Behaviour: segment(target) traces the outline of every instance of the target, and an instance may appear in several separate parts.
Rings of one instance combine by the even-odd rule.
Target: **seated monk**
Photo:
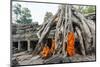
[[[42,58],[46,58],[45,59],[49,57],[50,49],[46,44],[45,46],[40,54],[42,57]]]
[[[53,55],[55,48],[55,41],[56,40],[52,39],[51,48],[48,47],[46,43],[45,45],[41,53],[40,53],[42,57],[46,59],[47,58],[51,56],[52,55]]]

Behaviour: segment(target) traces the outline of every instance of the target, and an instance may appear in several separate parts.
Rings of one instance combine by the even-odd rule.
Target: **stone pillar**
[[[19,40],[18,42],[18,51],[22,50],[21,49],[21,45]]]
[[[30,40],[27,40],[27,46],[28,44],[27,49],[29,51],[31,51],[30,44]]]

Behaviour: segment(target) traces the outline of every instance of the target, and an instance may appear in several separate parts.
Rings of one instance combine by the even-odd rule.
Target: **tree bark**
[[[37,34],[39,39],[38,43],[34,51],[36,53],[34,54],[39,54],[39,53],[42,49],[44,46],[43,42],[47,37],[47,36],[55,25],[56,27],[55,38],[55,45],[56,43],[55,52],[54,50],[55,54],[61,54],[65,56],[67,56],[65,49],[65,45],[67,44],[68,46],[67,41],[66,37],[67,37],[69,32],[73,32],[74,34],[76,31],[78,38],[79,36],[80,47],[81,45],[81,51],[84,56],[87,54],[88,54],[89,50],[91,50],[92,47],[96,48],[95,47],[95,25],[93,21],[88,20],[76,9],[72,6],[70,5],[61,5],[59,9],[58,10],[58,11],[52,18],[42,25],[41,29],[39,30]]]
[[[75,27],[76,33],[77,33],[80,44],[81,48],[82,55],[84,55],[85,57],[86,53],[84,45],[83,40],[83,39],[80,29],[77,27]]]
[[[83,32],[81,33],[85,33],[83,35],[83,37],[85,43],[86,53],[88,54],[91,43],[92,39],[91,41],[92,36],[88,25],[87,24],[85,17],[77,10],[73,7],[72,9],[73,13],[74,16],[77,17],[77,18],[80,22],[82,24]]]
[[[57,19],[55,18],[59,16],[61,10],[59,8],[58,11],[53,17],[49,22],[48,20],[48,23],[43,25],[43,26],[38,33],[39,40],[37,45],[34,51],[35,54],[39,54],[42,49],[41,46],[42,46],[43,48],[44,44],[41,45],[42,42],[46,37],[50,31],[50,30],[55,23],[54,20]],[[41,34],[41,35],[40,36],[40,34]]]

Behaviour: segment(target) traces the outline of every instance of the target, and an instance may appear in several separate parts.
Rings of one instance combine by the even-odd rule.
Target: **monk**
[[[74,32],[69,32],[67,38],[68,42],[67,40],[67,55],[69,56],[73,56],[75,53],[75,46],[74,48],[75,39]]]

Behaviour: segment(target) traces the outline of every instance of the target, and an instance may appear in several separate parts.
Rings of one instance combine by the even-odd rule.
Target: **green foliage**
[[[94,13],[96,9],[95,6],[80,6],[79,9],[82,13],[86,14],[90,13]]]
[[[22,5],[19,4],[17,4],[13,6],[14,8],[13,7],[14,10],[13,11],[16,16],[16,22],[19,23],[24,24],[28,24],[32,22],[30,11],[28,8],[24,8],[20,6]]]
[[[13,9],[15,10],[13,10],[16,15],[21,14],[21,5],[19,4],[17,4],[13,6]]]
[[[50,12],[46,12],[44,19],[44,23],[45,22],[54,15]]]

